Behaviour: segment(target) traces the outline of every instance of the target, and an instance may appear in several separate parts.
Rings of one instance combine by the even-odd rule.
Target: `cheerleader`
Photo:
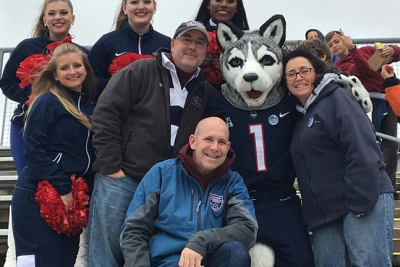
[[[160,48],[170,48],[171,39],[153,29],[151,22],[156,11],[157,5],[155,0],[140,0],[134,1],[122,0],[120,9],[115,20],[115,30],[104,35],[96,42],[90,51],[89,56],[89,60],[94,69],[96,75],[98,79],[98,90],[97,95],[100,95],[106,86],[111,76],[120,69],[145,55],[152,55]]]
[[[3,74],[0,80],[0,87],[6,97],[18,103],[11,120],[10,133],[10,143],[11,151],[18,174],[19,175],[26,164],[24,156],[24,140],[22,136],[22,132],[25,114],[29,104],[29,97],[31,93],[31,86],[32,76],[38,71],[34,66],[39,66],[48,60],[48,56],[57,45],[63,42],[71,42],[71,37],[68,32],[75,20],[72,4],[70,0],[45,0],[43,4],[35,26],[33,30],[32,38],[27,39],[18,44],[14,50],[5,66]],[[9,226],[8,250],[6,257],[6,262],[5,266],[15,266],[15,253],[10,221]],[[86,54],[89,51],[84,48],[80,47]]]
[[[46,210],[46,206],[39,205],[39,196],[51,198],[51,195],[40,196],[38,191],[39,183],[45,180],[56,190],[62,201],[62,209],[70,210],[72,205],[77,205],[77,200],[73,197],[71,175],[86,177],[91,175],[90,171],[94,153],[91,143],[90,120],[94,108],[90,103],[91,97],[95,91],[95,78],[86,55],[76,45],[65,43],[56,48],[48,63],[33,82],[32,91],[33,99],[27,111],[27,118],[24,130],[26,166],[21,172],[17,181],[12,200],[12,216],[18,266],[39,266],[43,267],[74,266],[79,246],[79,233],[81,228],[74,232],[65,232],[61,226],[42,214]],[[50,217],[59,213],[52,209],[48,209]],[[87,219],[87,211],[82,215]]]

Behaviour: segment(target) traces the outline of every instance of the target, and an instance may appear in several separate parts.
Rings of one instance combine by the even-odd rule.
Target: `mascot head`
[[[257,30],[244,32],[235,27],[231,22],[222,22],[218,23],[216,33],[218,45],[222,51],[221,60],[221,69],[227,84],[222,87],[222,91],[227,100],[237,107],[243,109],[262,109],[267,108],[277,103],[281,99],[283,91],[279,85],[282,75],[282,53],[281,48],[285,40],[286,21],[282,15],[274,15]]]

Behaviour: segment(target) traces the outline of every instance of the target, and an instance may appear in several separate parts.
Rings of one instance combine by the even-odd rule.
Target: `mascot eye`
[[[275,60],[273,59],[274,58],[268,55],[264,55],[259,61],[259,63],[260,63],[265,66],[270,66],[274,64],[275,62]]]
[[[231,59],[228,63],[228,64],[234,68],[241,67],[243,66],[243,60],[237,57],[235,57]]]

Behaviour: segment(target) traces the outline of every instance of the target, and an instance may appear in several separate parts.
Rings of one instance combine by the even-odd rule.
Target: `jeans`
[[[202,261],[202,265],[206,267],[229,267],[233,266],[238,267],[250,267],[251,261],[249,254],[248,249],[243,246],[240,242],[236,241],[231,241],[225,243],[220,246],[212,253],[205,256]]]
[[[317,228],[313,231],[314,257],[316,267],[335,267],[339,266],[348,267],[358,266],[381,267],[392,267],[393,246],[392,241],[394,217],[394,202],[392,192],[380,195],[373,211],[358,218],[354,214],[350,213],[338,219],[323,225]]]
[[[98,172],[95,177],[95,184],[90,205],[89,222],[89,256],[88,267],[95,267],[103,266],[112,267],[116,267],[123,266],[124,260],[119,241],[122,228],[126,215],[127,210],[135,192],[139,182],[131,177],[127,176],[119,179],[110,178]]]
[[[12,156],[13,157],[17,172],[19,174],[26,165],[24,154],[24,148],[23,129],[23,125],[11,123],[10,128],[10,145]]]

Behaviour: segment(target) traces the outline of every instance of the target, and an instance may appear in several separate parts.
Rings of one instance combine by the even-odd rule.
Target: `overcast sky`
[[[272,1],[265,0],[244,0],[246,11],[251,29],[256,29],[274,14],[283,14],[287,21],[287,40],[296,40],[303,39],[305,31],[310,28],[318,28],[325,34],[331,30],[342,28],[346,34],[354,38],[381,38],[400,37],[400,0],[388,0],[383,2],[374,0],[279,0]],[[110,31],[115,14],[120,4],[121,0],[72,0],[76,21],[72,28],[70,33],[75,36],[74,42],[83,45],[92,45],[103,34]],[[29,38],[43,0],[0,0],[0,47],[15,47],[23,38]],[[156,30],[171,37],[177,26],[183,21],[189,20],[194,18],[200,4],[201,0],[157,0],[158,9],[153,19],[153,25]]]

